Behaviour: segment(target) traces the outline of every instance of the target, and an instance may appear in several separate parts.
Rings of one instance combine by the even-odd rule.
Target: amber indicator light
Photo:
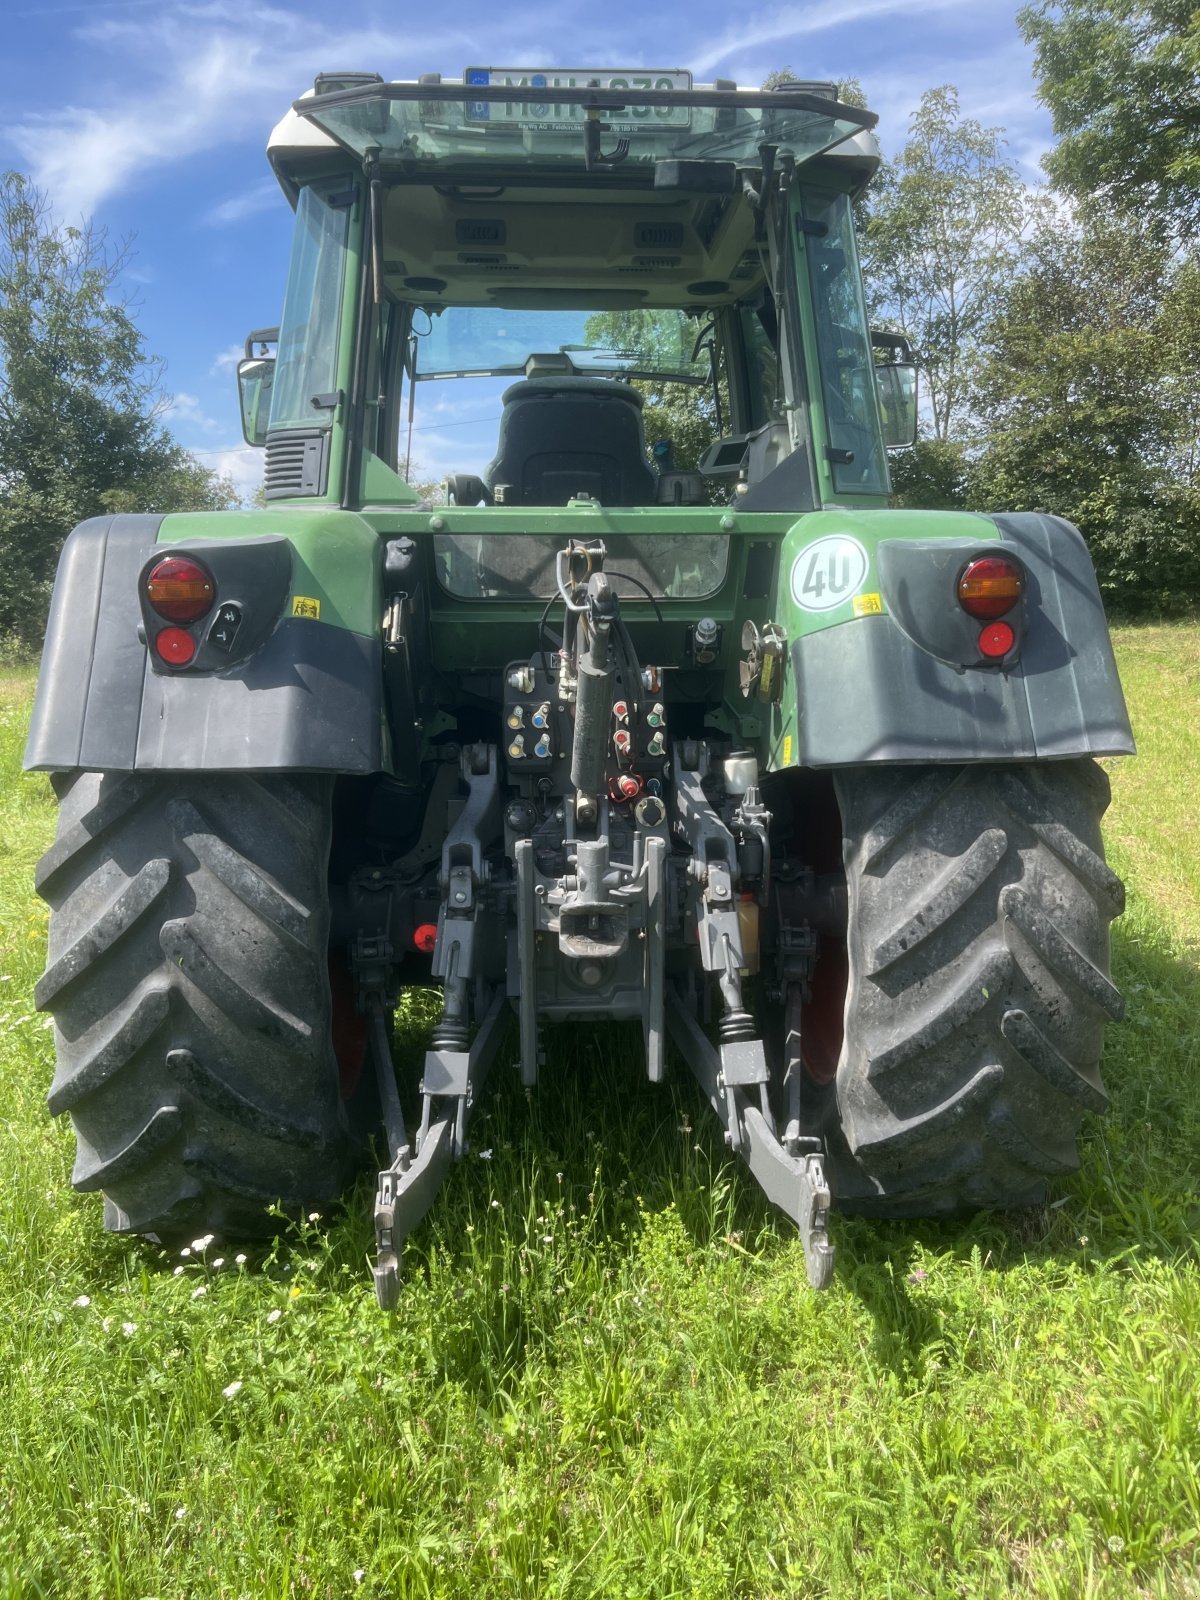
[[[959,603],[968,614],[979,620],[991,620],[1001,617],[1015,606],[1023,596],[1025,585],[1024,574],[1016,564],[1006,559],[987,557],[972,561],[965,569],[958,580],[957,595]]]
[[[215,602],[216,591],[212,576],[197,562],[187,557],[167,557],[156,564],[146,577],[146,596],[152,608],[166,620],[178,623],[194,622],[206,614]]]

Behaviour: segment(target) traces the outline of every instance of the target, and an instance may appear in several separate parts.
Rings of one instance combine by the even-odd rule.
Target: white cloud
[[[174,433],[182,426],[187,429],[210,433],[225,427],[224,423],[212,417],[206,412],[197,397],[184,391],[169,396],[158,413]]]
[[[260,139],[313,78],[316,67],[350,61],[377,67],[395,60],[396,30],[367,26],[339,28],[266,6],[189,5],[176,3],[147,18],[111,17],[88,23],[78,35],[98,58],[113,57],[114,75],[137,82],[136,95],[115,85],[106,104],[60,106],[10,122],[6,134],[37,182],[53,196],[57,214],[68,222],[91,214],[106,197],[131,186],[156,169],[173,166],[203,152],[249,138]],[[405,39],[405,48],[428,62],[451,53],[465,60],[475,46],[467,32],[454,28]]]
[[[847,0],[843,6],[821,9],[788,5],[760,14],[749,28],[726,28],[690,63],[698,78],[727,73],[746,86],[761,83],[769,72],[788,62],[800,78],[834,82],[853,75],[861,80],[869,106],[879,116],[878,133],[886,155],[896,155],[906,138],[908,123],[926,89],[948,83],[958,88],[962,115],[1006,129],[1011,154],[1027,183],[1044,184],[1038,161],[1051,142],[1050,117],[1036,97],[1031,50],[1020,37],[1009,0],[975,0],[969,8],[954,0]]]
[[[929,83],[957,82],[968,114],[990,101],[997,110],[984,117],[1033,127],[1035,106],[1029,52],[1006,48],[1018,39],[1009,0],[874,0],[846,0],[834,8],[784,3],[734,24],[714,4],[684,7],[667,0],[656,32],[669,46],[632,45],[618,17],[602,20],[576,0],[552,15],[543,1],[500,12],[478,0],[460,0],[449,23],[430,22],[424,33],[374,21],[375,6],[344,7],[333,19],[249,0],[166,0],[149,12],[127,6],[85,19],[72,36],[90,55],[89,86],[75,102],[11,117],[1,134],[54,201],[57,214],[67,222],[92,212],[104,199],[203,153],[239,143],[256,145],[320,68],[349,64],[407,77],[441,63],[454,72],[472,60],[553,63],[567,59],[625,66],[666,54],[687,57],[687,38],[705,40],[689,63],[700,79],[720,70],[750,84],[787,61],[805,78],[838,78],[854,72],[906,115]],[[234,225],[275,201],[269,179],[216,203],[202,218],[212,227]],[[814,59],[816,38],[828,41],[826,63]],[[973,78],[980,95],[967,93],[967,80]],[[1041,113],[1036,132],[1043,136],[1047,119]]]
[[[495,449],[495,425],[476,433],[467,432],[458,436],[430,431],[414,432],[410,476],[417,479],[440,479],[450,473],[464,471],[480,471],[493,456]],[[400,468],[403,473],[406,451],[406,439],[402,436],[400,443]]]
[[[243,358],[245,354],[245,348],[242,342],[230,344],[216,355],[209,368],[209,376],[225,378],[236,370],[237,365]]]
[[[914,6],[913,0],[849,0],[848,4],[826,7],[786,7],[766,15],[749,27],[738,25],[730,28],[707,49],[691,59],[692,70],[699,76],[705,76],[721,65],[743,58],[746,51],[756,50],[765,45],[784,45],[789,41],[832,29],[901,13],[909,19],[942,11],[959,9],[961,0],[927,0]],[[845,77],[848,71],[844,70],[832,76]],[[808,71],[797,71],[800,76],[809,77]]]
[[[209,210],[202,220],[206,225],[219,227],[230,226],[274,207],[279,203],[280,193],[278,184],[272,179],[267,179],[227,199]]]
[[[264,455],[263,450],[243,445],[232,445],[225,448],[193,452],[204,466],[215,472],[218,476],[230,478],[241,502],[249,503],[263,483]]]

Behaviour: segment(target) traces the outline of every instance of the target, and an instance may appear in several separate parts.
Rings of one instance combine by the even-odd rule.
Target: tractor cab
[[[272,385],[263,388],[261,357],[247,362],[243,389],[252,440],[266,444],[266,498],[335,497],[342,505],[414,504],[436,483],[454,506],[562,507],[577,499],[619,509],[739,504],[744,509],[804,511],[835,501],[880,506],[889,490],[884,441],[909,442],[916,414],[912,366],[877,362],[862,300],[850,205],[878,164],[871,112],[838,101],[834,85],[790,83],[766,92],[694,87],[688,73],[523,72],[470,68],[461,82],[385,83],[373,75],[322,75],[271,137],[270,157],[296,208],[297,225]]]

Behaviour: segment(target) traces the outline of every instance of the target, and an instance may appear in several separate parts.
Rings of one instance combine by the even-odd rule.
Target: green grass
[[[332,1222],[242,1264],[218,1241],[183,1258],[103,1235],[98,1201],[71,1195],[72,1134],[44,1112],[52,1041],[30,998],[43,958],[45,917],[30,880],[54,822],[46,780],[17,774],[32,676],[0,678],[0,1596],[100,1600],[209,1596],[765,1597],[1022,1595],[1200,1600],[1200,1308],[1198,1160],[1200,1149],[1200,863],[1195,845],[1200,629],[1177,626],[1122,629],[1117,642],[1142,756],[1113,766],[1112,859],[1129,880],[1129,911],[1115,929],[1114,970],[1131,1003],[1128,1024],[1109,1033],[1110,1116],[1086,1124],[1081,1169],[1041,1211],[955,1224],[880,1224],[836,1218],[839,1272],[828,1295],[807,1291],[800,1244],[723,1150],[713,1122],[683,1076],[669,1093],[644,1086],[626,1039],[578,1030],[554,1041],[545,1085],[528,1101],[502,1061],[476,1123],[476,1155],[452,1172],[436,1210],[409,1247],[403,1306],[392,1320],[377,1312],[369,1279],[370,1195],[365,1186]],[[400,1048],[410,1067],[422,1049],[422,1007],[414,1002]]]

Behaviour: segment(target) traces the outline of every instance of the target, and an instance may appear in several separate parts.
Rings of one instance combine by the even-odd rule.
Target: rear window
[[[546,599],[556,593],[556,557],[564,542],[561,535],[509,535],[483,532],[434,535],[435,564],[439,584],[452,595],[466,599],[521,598]],[[634,600],[645,597],[639,583],[657,598],[698,599],[714,595],[722,586],[728,569],[729,541],[728,535],[614,535],[605,533],[605,568],[619,596]]]

